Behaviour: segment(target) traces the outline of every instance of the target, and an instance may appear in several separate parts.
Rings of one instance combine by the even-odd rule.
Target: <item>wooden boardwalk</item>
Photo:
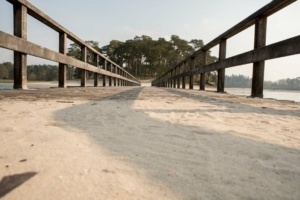
[[[269,17],[292,3],[296,2],[296,0],[274,0],[257,11],[216,38],[188,57],[171,68],[157,79],[153,81],[152,86],[165,87],[180,88],[181,86],[185,87],[186,83],[189,83],[189,88],[193,89],[194,79],[195,75],[200,75],[200,90],[205,90],[206,77],[205,73],[215,71],[218,73],[217,87],[217,91],[221,93],[225,91],[225,69],[228,68],[253,63],[252,87],[251,96],[254,97],[263,97],[264,74],[265,68],[265,61],[282,57],[294,55],[300,53],[300,36],[298,36],[266,46],[267,36],[267,22]],[[239,55],[228,58],[226,58],[227,46],[227,40],[254,25],[255,26],[254,37],[254,49],[251,51],[243,53]],[[213,63],[208,63],[207,58],[208,53],[214,46],[219,46],[219,58],[217,62]]]
[[[300,169],[300,127],[300,103],[262,99],[255,99],[219,93],[166,88],[146,87],[81,88],[81,87],[66,89],[20,90],[1,91],[0,102],[1,120],[0,133],[0,178],[13,176],[18,177],[33,176],[14,190],[8,191],[3,199],[92,199],[96,196],[100,199],[257,199],[299,199]],[[3,194],[4,187],[0,187],[0,193]]]

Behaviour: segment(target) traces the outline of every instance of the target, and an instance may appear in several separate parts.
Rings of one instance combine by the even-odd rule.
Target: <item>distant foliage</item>
[[[67,55],[76,59],[81,60],[82,60],[81,55],[81,46],[75,43],[72,43],[68,49],[67,51]],[[68,79],[80,79],[81,77],[81,71],[80,69],[75,67],[72,67],[68,69]],[[97,51],[100,53],[102,53],[102,49],[99,47],[99,43],[95,41],[85,41],[86,44],[92,47]],[[92,65],[95,65],[94,60],[94,54],[89,51],[87,51],[87,62]],[[88,72],[88,76],[91,77],[93,76],[93,72]]]
[[[57,66],[47,65],[29,65],[27,68],[27,74],[28,80],[33,81],[54,81],[58,80],[58,68]],[[0,64],[0,79],[11,79],[15,78],[13,76],[14,70],[13,63],[8,62],[4,62],[6,63]]]
[[[27,72],[28,80],[35,81],[54,81],[58,80],[58,66],[46,65],[31,65],[27,67]]]
[[[100,48],[98,42],[94,41],[86,41],[86,44],[91,46],[100,53],[102,53],[119,65],[124,67],[130,73],[139,78],[155,78],[166,72],[168,70],[200,48],[204,45],[202,40],[196,39],[189,41],[182,39],[178,36],[174,35],[171,36],[170,41],[163,38],[155,40],[148,36],[144,35],[142,36],[137,36],[133,39],[123,42],[116,40],[112,40],[109,45]],[[58,67],[49,65],[29,65],[27,71],[28,80],[47,81],[53,81],[58,79]],[[7,62],[0,65],[0,79],[13,79],[13,64],[8,62]],[[79,60],[81,60],[81,46],[73,42],[68,49],[67,55]],[[80,69],[68,66],[67,75],[68,79],[77,79],[81,77]],[[94,53],[87,51],[87,62],[92,65],[95,65]],[[206,74],[206,82],[215,82],[215,72],[210,72]],[[208,51],[209,56],[206,62],[211,63],[217,61],[217,58],[210,55]],[[196,68],[201,67],[201,59],[197,58],[195,61]],[[89,78],[93,77],[93,72],[88,73]],[[104,61],[100,59],[100,66]]]
[[[283,79],[275,82],[267,81],[264,83],[265,87],[265,88],[270,89],[274,89],[291,90],[300,90],[300,77],[296,77],[298,78],[290,79]]]
[[[283,79],[276,81],[265,81],[264,84],[264,88],[267,89],[286,90],[300,90],[300,77],[292,79]],[[251,88],[252,83],[252,79],[248,77],[241,75],[232,75],[230,76],[226,76],[225,79],[225,87],[238,88]]]
[[[5,63],[0,64],[0,79],[13,79],[13,72],[14,68],[12,63],[8,62],[3,62]]]
[[[112,40],[109,45],[99,48],[97,42],[91,41],[87,42],[100,52],[106,55],[110,59],[119,65],[122,66],[129,72],[135,76],[141,78],[153,78],[157,77],[165,72],[176,64],[184,59],[203,46],[203,41],[198,39],[194,39],[190,41],[187,41],[173,34],[168,42],[165,38],[159,38],[157,41],[148,36],[144,35],[142,36],[136,36],[135,38],[128,40],[124,42],[116,40]],[[77,44],[72,44],[68,51],[68,55],[80,59],[80,48]],[[214,62],[218,59],[209,55],[208,62]],[[197,64],[195,65],[199,65],[200,61],[199,59]]]
[[[225,87],[238,88],[251,88],[252,83],[252,79],[248,77],[241,75],[235,75],[227,76],[226,74],[225,81]]]

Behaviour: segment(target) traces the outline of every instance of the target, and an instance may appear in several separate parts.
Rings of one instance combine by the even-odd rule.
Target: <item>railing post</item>
[[[263,93],[264,75],[265,61],[259,61],[261,62],[257,62],[253,63],[253,69],[252,86],[251,97],[258,97],[263,98]],[[266,44],[267,21],[267,20],[266,16],[256,20],[255,27],[255,45],[254,47],[255,49],[264,47]]]
[[[173,69],[173,88],[176,88],[176,78],[175,80],[176,73],[176,69],[177,68]]]
[[[113,77],[109,76],[109,85],[111,88],[112,84],[112,78]],[[109,62],[109,71],[112,72],[112,67],[113,67],[111,62],[110,64]]]
[[[117,79],[118,78],[114,77],[114,85],[116,88],[117,84]],[[117,66],[114,66],[114,71],[117,75]]]
[[[81,69],[81,87],[86,87],[86,79],[87,73],[85,69]],[[82,46],[81,49],[81,60],[84,62],[88,61],[87,60],[87,48],[84,46]]]
[[[27,54],[26,54],[19,52],[14,51],[14,89],[27,89]],[[14,7],[14,35],[17,37],[27,40],[27,8],[24,6],[20,4],[17,3],[13,5]]]
[[[171,69],[170,74],[170,83],[169,87],[172,88],[173,86],[173,71]]]
[[[190,80],[189,85],[189,89],[193,90],[194,86],[193,88],[194,79],[194,75],[192,75],[191,74],[190,78],[189,82]],[[193,56],[190,61],[190,71],[194,69],[195,67],[195,59]]]
[[[180,86],[181,82],[179,76],[177,79],[177,88],[180,89]],[[177,67],[177,75],[181,74],[180,73],[180,67]]]
[[[201,73],[200,84],[200,90],[205,90],[205,73]],[[207,62],[207,51],[202,51],[202,60],[201,58],[202,62],[202,67],[206,66]]]
[[[67,73],[66,72],[67,66],[65,64],[61,63],[59,63],[59,72],[58,76],[59,82],[59,87],[62,88],[66,88],[66,77]],[[60,33],[59,34],[59,53],[66,55],[67,38],[67,34],[62,32]]]
[[[107,86],[106,85],[106,75],[101,76],[103,77],[103,81],[102,79],[103,83],[103,87]],[[104,60],[103,66],[104,64],[103,69],[106,70],[107,70],[107,60]]]
[[[224,90],[225,86],[225,69],[220,69],[219,71],[218,69],[218,73],[217,88],[217,92],[222,93],[223,93],[226,91]],[[227,41],[226,39],[222,39],[220,43],[219,52],[219,59],[220,61],[226,59],[226,47]]]
[[[120,78],[118,78],[117,81],[118,86],[120,86]],[[117,74],[120,75],[120,71],[121,71],[118,67],[117,69]]]
[[[94,87],[98,87],[99,85],[99,74],[98,73],[94,73]],[[94,62],[96,67],[98,68],[99,60],[99,56],[96,54],[94,54],[94,60],[95,58]]]
[[[186,78],[184,75],[182,78],[182,89],[186,89]],[[183,73],[187,72],[186,71],[186,62],[184,62],[183,65]]]
[[[166,75],[167,79],[166,83],[166,87],[169,88],[170,82],[170,75],[169,71]]]
[[[123,86],[123,80],[122,78],[120,81],[120,86]],[[123,78],[123,70],[121,70],[120,73],[121,77]]]
[[[173,74],[172,69],[169,73],[169,79],[170,85],[169,83],[169,88],[172,88],[173,86]]]
[[[123,79],[121,79],[120,82],[120,86],[123,86]],[[123,70],[120,71],[120,76],[123,77]]]

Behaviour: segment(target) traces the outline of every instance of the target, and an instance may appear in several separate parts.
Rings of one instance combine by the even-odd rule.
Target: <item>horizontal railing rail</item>
[[[60,63],[59,64],[59,87],[66,87],[66,66],[72,66],[82,70],[81,79],[81,86],[86,86],[86,71],[94,72],[95,86],[98,86],[98,74],[103,75],[103,85],[106,86],[106,77],[109,77],[109,85],[113,86],[112,79],[114,79],[114,85],[131,86],[140,86],[140,81],[128,72],[122,67],[115,63],[86,43],[78,37],[45,14],[26,0],[6,0],[14,5],[14,36],[0,31],[0,47],[14,51],[14,65],[15,67],[14,88],[27,88],[27,75],[26,69],[27,55],[29,55]],[[27,41],[27,14],[31,16],[59,33],[59,52],[54,51],[38,45],[31,42]],[[82,51],[81,53],[82,57],[80,60],[67,56],[66,47],[67,38],[71,40],[80,46]],[[87,63],[87,50],[94,55],[94,63],[92,64]],[[102,69],[98,67],[100,59],[102,59]]]
[[[224,92],[225,70],[227,68],[253,63],[253,71],[252,88],[251,97],[263,97],[264,68],[265,60],[273,59],[298,54],[300,53],[300,36],[292,38],[273,44],[266,46],[266,26],[268,17],[289,5],[297,1],[297,0],[274,0],[239,23],[204,46],[182,61],[178,63],[164,74],[152,82],[152,86],[180,88],[181,84],[184,89],[186,82],[186,77],[190,78],[189,88],[193,89],[194,76],[200,74],[201,74],[200,83],[200,90],[205,90],[205,73],[218,70],[217,88],[218,92]],[[255,43],[254,50],[226,59],[226,43],[228,39],[234,36],[252,26],[255,25]],[[211,64],[207,64],[207,52],[216,45],[220,45],[219,52],[219,61]],[[195,58],[201,58],[201,64],[199,68],[195,69]]]

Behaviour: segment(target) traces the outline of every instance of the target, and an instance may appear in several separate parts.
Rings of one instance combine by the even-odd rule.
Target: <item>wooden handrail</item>
[[[109,65],[114,66],[115,70],[111,72],[101,69],[96,66],[90,65],[85,62],[79,61],[73,58],[68,57],[64,54],[49,50],[38,45],[29,42],[24,38],[17,37],[1,32],[0,33],[1,38],[0,45],[1,47],[25,54],[27,54],[54,61],[58,62],[62,64],[70,65],[82,69],[90,71],[111,77],[118,78],[133,84],[134,85],[140,85],[140,81],[128,72],[122,67],[115,63],[105,56],[86,43],[74,34],[55,21],[33,5],[26,0],[6,0],[16,6],[22,6],[26,8],[26,11],[20,11],[22,12],[26,12],[25,15],[28,14],[39,21],[61,34],[66,34],[66,37],[73,41],[82,47],[85,47],[88,51],[92,53],[96,56],[98,61],[100,57]],[[25,27],[25,29],[20,31],[27,31]],[[26,46],[20,46],[21,43]],[[15,19],[15,23],[19,22]],[[8,43],[10,40],[11,44]],[[7,39],[7,41],[4,40]]]
[[[245,64],[254,63],[254,69],[252,89],[252,97],[263,97],[263,80],[264,64],[266,60],[298,54],[300,53],[300,38],[299,36],[267,46],[265,46],[266,40],[266,23],[269,16],[297,1],[298,0],[274,0],[245,19],[204,46],[182,61],[178,63],[161,76],[152,82],[153,86],[173,87],[176,85],[175,81],[180,82],[179,78],[183,78],[183,82],[186,82],[184,77],[189,76],[192,80],[194,75],[201,74],[200,90],[204,90],[204,86],[205,72],[208,72],[218,70],[218,91],[224,91],[224,82],[219,84],[219,81],[224,81],[225,75],[224,70],[227,68]],[[253,25],[255,25],[255,47],[253,51],[248,52],[226,59],[226,40],[243,31]],[[225,47],[219,49],[222,56],[218,62],[206,65],[206,53],[212,48],[217,45],[225,43]],[[194,63],[195,59],[200,56],[202,56],[202,67],[174,75],[174,71],[190,61]],[[190,90],[194,87],[190,85]],[[193,84],[191,80],[189,84]]]

